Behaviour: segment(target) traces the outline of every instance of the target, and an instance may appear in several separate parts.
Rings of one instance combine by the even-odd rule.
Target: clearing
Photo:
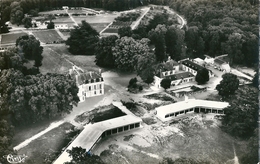
[[[63,40],[57,32],[56,30],[41,30],[39,31],[34,31],[32,32],[34,36],[42,42],[45,43],[54,43],[54,42],[58,43],[63,41]]]
[[[1,36],[1,44],[11,44],[11,43],[15,44],[17,39],[21,36],[26,35],[28,34],[24,32],[17,32],[19,33],[15,33],[3,34]]]

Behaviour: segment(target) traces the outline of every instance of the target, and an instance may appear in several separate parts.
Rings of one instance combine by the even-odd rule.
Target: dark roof
[[[226,62],[218,58],[216,59],[214,59],[214,63],[219,64],[217,65],[221,65]]]
[[[180,79],[184,78],[182,79],[189,77],[194,77],[194,75],[189,72],[184,72],[180,73],[171,75],[165,76],[166,79],[170,79],[171,81]]]
[[[185,60],[181,62],[183,63],[182,64],[196,71],[197,71],[204,68],[204,67],[193,62],[189,60]]]
[[[102,82],[103,80],[103,78],[98,73],[94,72],[88,72],[86,73],[81,73],[80,75],[76,76],[77,79],[76,80],[78,84],[79,85],[80,85],[93,82],[93,81],[90,80],[95,80],[101,78]]]

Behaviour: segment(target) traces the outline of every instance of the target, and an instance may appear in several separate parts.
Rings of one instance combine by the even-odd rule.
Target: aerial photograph
[[[161,164],[256,164],[260,163],[259,142],[259,73],[259,0],[0,0],[0,164]]]

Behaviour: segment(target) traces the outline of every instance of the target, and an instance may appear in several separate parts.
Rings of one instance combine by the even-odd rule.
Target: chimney
[[[101,69],[99,69],[99,73],[101,76]]]
[[[188,96],[185,95],[184,98],[184,100],[187,104],[188,100]]]
[[[92,79],[92,72],[90,70],[89,74]]]

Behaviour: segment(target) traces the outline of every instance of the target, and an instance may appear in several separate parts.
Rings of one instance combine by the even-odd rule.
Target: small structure
[[[204,65],[205,63],[206,62],[202,59],[200,58],[196,58],[192,60],[194,61],[193,62],[200,65]]]
[[[69,28],[68,24],[55,24],[55,29],[69,29]]]
[[[224,55],[223,55],[215,57],[214,62],[214,67],[215,67],[221,71],[228,73],[232,70],[231,69],[229,63],[228,55],[226,54]]]
[[[83,70],[76,66],[73,66],[69,73],[70,75],[75,77],[76,83],[79,89],[78,94],[80,101],[81,102],[85,101],[87,97],[92,97],[102,95],[104,94],[104,82],[103,78],[101,74],[101,70],[97,73],[98,72],[94,72],[88,71],[90,72],[84,72]]]
[[[155,109],[156,111],[156,115],[160,120],[164,122],[169,121],[175,119],[181,118],[185,116],[188,116],[189,114],[202,112],[205,113],[209,113],[224,114],[223,109],[229,106],[229,103],[225,102],[212,101],[204,100],[189,99],[186,97],[185,96],[185,100],[180,102],[175,103],[159,107]]]
[[[62,6],[63,11],[64,10],[68,10],[70,8],[67,6]]]
[[[207,55],[203,55],[205,56],[204,62],[205,60],[205,63],[210,64],[214,64],[214,58],[211,57]]]

